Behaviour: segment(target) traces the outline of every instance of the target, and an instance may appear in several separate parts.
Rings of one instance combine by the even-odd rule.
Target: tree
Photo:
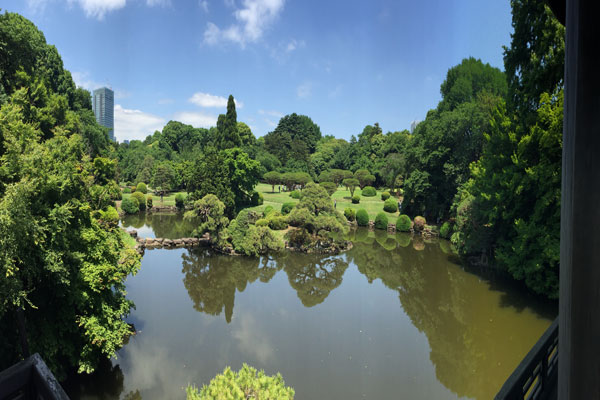
[[[275,155],[283,165],[287,165],[289,161],[295,161],[307,165],[309,160],[309,155],[314,153],[318,142],[321,138],[321,133],[320,129],[309,117],[293,113],[282,118],[273,132],[271,132],[264,136],[265,149],[270,153]]]
[[[358,179],[354,178],[347,178],[343,180],[342,183],[350,192],[351,198],[354,194],[354,192],[357,186],[359,186],[359,182]]]
[[[250,159],[247,153],[238,148],[222,150],[221,154],[224,165],[227,169],[230,187],[233,192],[236,207],[239,208],[244,205],[250,204],[253,191],[260,178],[260,165],[257,161]]]
[[[281,174],[275,171],[270,171],[265,174],[264,174],[263,178],[266,183],[272,185],[272,192],[274,192],[274,186],[280,184],[282,180],[281,175]]]
[[[210,234],[210,240],[212,244],[222,247],[226,245],[226,236],[224,232],[229,223],[229,219],[225,215],[225,205],[214,194],[208,194],[201,199],[195,202],[192,210],[188,211],[185,215],[188,219],[196,217],[200,220],[201,224],[194,230],[196,236],[200,236],[206,233]]]
[[[159,162],[155,167],[151,183],[152,183],[153,188],[159,192],[162,203],[164,194],[169,192],[172,188],[174,184],[175,180],[175,172],[171,166],[169,162]]]
[[[534,125],[542,93],[555,93],[563,87],[565,50],[565,29],[555,17],[546,3],[534,0],[511,0],[512,14],[512,24],[514,31],[511,35],[511,42],[510,47],[504,47],[504,61],[509,90],[508,108],[517,114],[517,120],[528,126]]]
[[[375,181],[375,176],[371,174],[368,170],[364,169],[359,169],[354,173],[354,177],[359,181],[360,188],[362,189],[366,186],[372,185]]]
[[[111,161],[99,159],[93,164],[81,131],[81,124],[75,111],[67,107],[64,120],[56,119],[48,137],[41,129],[40,120],[26,116],[25,108],[43,118],[43,111],[34,111],[47,107],[52,96],[35,103],[30,103],[33,87],[26,86],[13,92],[0,110],[0,130],[4,144],[0,156],[0,248],[0,321],[2,342],[11,344],[0,349],[0,369],[22,359],[25,354],[18,344],[18,336],[25,340],[31,352],[39,352],[51,369],[61,379],[69,367],[75,367],[81,372],[92,372],[102,357],[112,357],[133,332],[124,319],[133,304],[125,296],[125,278],[139,269],[139,257],[133,249],[126,246],[118,228],[99,219],[109,212],[109,208],[96,209],[97,200],[93,190],[102,192],[104,186],[114,184],[110,179]],[[25,324],[17,323],[17,313],[24,319]],[[37,86],[38,91],[47,89]]]
[[[246,123],[242,122],[237,122],[237,124],[238,134],[240,138],[240,142],[241,146],[251,146],[255,145],[256,141],[256,139],[250,128]]]
[[[319,185],[325,188],[327,192],[330,196],[334,194],[336,192],[337,188],[337,186],[332,182],[320,182]]]
[[[240,138],[238,131],[237,116],[234,99],[231,94],[228,99],[227,108],[227,112],[224,117],[219,116],[217,126],[219,137],[219,149],[228,149],[238,147],[242,144]]]

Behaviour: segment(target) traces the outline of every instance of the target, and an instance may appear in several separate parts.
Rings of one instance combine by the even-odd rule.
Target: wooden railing
[[[34,399],[61,400],[70,400],[61,386],[40,356],[36,353],[28,358],[8,368],[0,373],[0,400]]]
[[[546,399],[556,392],[558,365],[558,317],[546,331],[503,385],[501,389],[496,396],[494,400],[511,400],[516,399],[533,400]]]

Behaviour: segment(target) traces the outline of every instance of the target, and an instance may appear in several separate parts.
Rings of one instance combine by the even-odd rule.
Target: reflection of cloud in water
[[[123,350],[122,362],[128,364],[125,381],[126,391],[139,389],[145,400],[153,398],[160,399],[169,399],[182,398],[184,386],[193,381],[193,371],[184,369],[181,360],[174,359],[167,348],[156,343],[149,343],[140,335],[133,338]],[[151,396],[147,397],[147,391],[151,391]]]
[[[270,344],[265,332],[257,323],[255,318],[249,314],[242,314],[239,319],[236,329],[232,332],[232,336],[238,341],[238,346],[241,351],[255,357],[263,364],[273,359],[274,355],[273,349]]]

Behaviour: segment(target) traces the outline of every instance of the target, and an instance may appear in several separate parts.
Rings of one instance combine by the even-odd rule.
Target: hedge
[[[370,186],[365,186],[362,190],[362,191],[361,195],[365,197],[372,197],[376,196],[376,190],[374,187]]]
[[[411,219],[405,214],[403,214],[398,217],[396,224],[396,227],[397,231],[406,232],[410,231],[411,225]]]
[[[140,181],[137,185],[136,190],[138,192],[142,192],[140,193],[146,194],[147,192],[147,188],[145,183],[141,182]]]
[[[132,192],[131,197],[136,199],[138,202],[139,210],[141,211],[145,211],[146,207],[146,198],[144,194],[141,192],[137,191],[133,193]]]
[[[375,228],[378,229],[387,230],[388,226],[388,219],[387,215],[383,212],[379,212],[376,216],[375,221]]]
[[[390,194],[388,191],[385,191],[381,193],[381,200],[385,201],[385,200],[389,199],[391,195]]]
[[[289,214],[294,207],[295,207],[295,203],[293,202],[286,202],[282,204],[281,210],[281,214],[285,215]]]
[[[383,210],[389,213],[394,213],[398,211],[398,206],[396,200],[393,198],[389,198],[385,200]]]
[[[121,205],[121,209],[127,214],[134,214],[138,212],[139,210],[139,204],[136,198],[134,197],[127,197],[122,200]]]
[[[369,216],[366,210],[364,209],[359,209],[356,213],[356,220],[358,225],[361,226],[368,226],[369,222]]]
[[[359,204],[360,202],[360,195],[356,194],[355,195],[351,197],[353,198],[351,200],[353,204]]]

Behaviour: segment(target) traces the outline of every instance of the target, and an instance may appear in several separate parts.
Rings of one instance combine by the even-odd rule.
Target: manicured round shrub
[[[388,219],[387,215],[383,212],[379,212],[376,216],[375,221],[375,228],[378,229],[383,229],[387,230],[388,226]]]
[[[129,194],[130,192],[131,194],[131,189],[128,187],[124,187],[126,188],[123,188],[122,192],[125,193]]]
[[[145,183],[141,182],[137,183],[136,192],[140,192],[144,194],[148,193],[147,192],[147,188]]]
[[[396,224],[396,230],[402,232],[406,232],[410,231],[411,225],[412,223],[410,219],[406,214],[403,214],[398,217]]]
[[[361,195],[365,197],[372,197],[376,196],[376,190],[374,187],[370,186],[365,186],[362,190],[362,191]]]
[[[289,214],[294,207],[295,207],[295,203],[293,202],[286,202],[285,204],[284,202],[281,208],[281,214],[285,215]]]
[[[359,209],[356,213],[356,220],[358,225],[361,226],[368,226],[369,222],[369,216],[366,210],[364,209]]]
[[[352,196],[351,200],[353,204],[359,204],[360,202],[360,200],[361,196],[357,194],[353,195],[355,196]]]
[[[266,375],[263,370],[258,371],[244,363],[242,369],[238,372],[231,371],[230,367],[226,367],[222,374],[219,374],[210,381],[209,385],[204,385],[200,391],[194,386],[189,385],[186,389],[186,394],[187,400],[216,399],[267,399],[290,400],[294,398],[295,392],[293,388],[285,386],[285,383],[280,373],[273,376]]]
[[[147,199],[146,200],[146,204],[149,209],[153,207],[153,199],[151,195],[148,195]]]
[[[178,193],[175,197],[175,204],[177,208],[177,209],[182,210],[185,208],[185,197],[182,193]]]
[[[269,205],[267,206],[266,206],[263,212],[263,216],[266,217],[271,213],[274,212],[274,208],[270,205]]]
[[[426,224],[426,220],[425,218],[421,216],[417,216],[414,220],[414,229],[417,231],[423,231],[424,228]]]
[[[146,199],[145,195],[141,192],[135,191],[137,192],[132,193],[131,196],[131,197],[136,199],[138,202],[139,210],[141,211],[145,211],[146,207]]]
[[[294,191],[290,192],[289,196],[293,198],[294,199],[300,199],[301,195],[301,192],[297,190],[292,190]]]
[[[385,191],[381,193],[381,199],[384,201],[390,198],[391,195],[390,194],[388,191]]]
[[[440,235],[442,238],[449,239],[451,235],[451,224],[447,221],[443,223],[440,229]]]
[[[344,211],[344,215],[348,221],[353,222],[351,221],[355,221],[356,217],[356,213],[355,209],[347,207]]]
[[[139,210],[139,204],[136,198],[132,197],[127,197],[122,200],[121,205],[121,209],[127,214],[134,214],[138,212]]]
[[[396,200],[393,198],[387,198],[389,199],[385,200],[383,210],[389,213],[394,213],[398,211],[398,208]]]

